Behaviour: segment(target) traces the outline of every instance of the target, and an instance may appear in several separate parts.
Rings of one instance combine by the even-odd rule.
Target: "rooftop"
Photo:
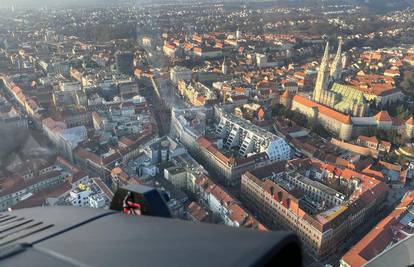
[[[312,108],[317,108],[320,113],[330,117],[342,123],[347,124],[351,124],[351,117],[328,107],[315,102],[303,96],[299,95],[295,95],[293,99],[295,101],[305,106]]]
[[[377,255],[408,237],[412,236],[414,232],[414,210],[413,206],[414,202],[414,192],[410,191],[405,195],[398,206],[386,217],[380,222],[366,235],[343,256],[342,260],[346,262],[350,267],[362,266]]]

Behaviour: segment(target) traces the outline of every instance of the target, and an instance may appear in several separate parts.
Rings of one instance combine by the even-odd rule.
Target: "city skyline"
[[[301,244],[303,266],[328,266],[355,267],[370,263],[404,245],[414,235],[414,104],[414,1],[322,1],[142,1],[56,1],[0,1],[0,211],[5,213],[42,206],[49,209],[68,207],[114,210],[134,216],[164,214],[182,221],[225,225],[229,231],[247,228],[269,237],[276,231],[290,231]],[[143,192],[159,194],[161,206],[149,206]],[[140,197],[124,188],[140,188]]]

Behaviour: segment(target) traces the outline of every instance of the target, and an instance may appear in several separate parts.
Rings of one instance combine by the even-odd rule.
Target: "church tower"
[[[228,71],[228,67],[226,63],[225,58],[224,59],[222,65],[222,73],[223,75],[227,75]]]
[[[405,122],[405,137],[409,139],[410,141],[414,136],[414,120],[412,116]]]
[[[321,97],[324,91],[328,89],[329,81],[329,42],[327,42],[326,45],[325,50],[319,69],[317,77],[316,83],[313,94],[313,98],[316,102],[320,102],[321,101]]]
[[[332,63],[330,72],[330,76],[332,81],[337,81],[341,79],[342,75],[342,38],[339,39],[338,49],[335,57]]]

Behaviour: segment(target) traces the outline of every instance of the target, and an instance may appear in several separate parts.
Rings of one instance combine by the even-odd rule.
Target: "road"
[[[164,100],[167,96],[163,97],[161,93],[162,92],[161,87],[164,85],[154,78],[151,78],[152,84],[152,88],[154,91],[154,97],[152,98],[151,109],[154,115],[157,124],[159,136],[163,136],[169,133],[170,129],[171,110]]]

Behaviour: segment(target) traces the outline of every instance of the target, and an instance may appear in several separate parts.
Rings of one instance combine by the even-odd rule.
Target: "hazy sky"
[[[66,5],[70,5],[77,4],[75,5],[84,4],[97,4],[112,3],[121,2],[123,1],[111,0],[0,0],[0,6],[4,8],[8,8],[12,6],[10,5],[14,5],[17,7],[35,7],[39,8],[45,5],[51,6]]]

